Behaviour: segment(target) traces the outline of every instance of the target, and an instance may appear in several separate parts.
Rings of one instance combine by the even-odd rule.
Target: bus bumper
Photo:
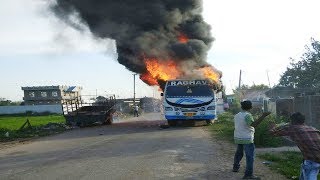
[[[214,115],[202,115],[189,117],[185,116],[169,115],[165,115],[165,118],[168,120],[200,120],[198,121],[203,120],[212,120],[216,118],[216,116]]]

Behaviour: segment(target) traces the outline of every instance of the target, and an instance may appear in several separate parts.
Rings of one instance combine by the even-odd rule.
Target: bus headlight
[[[209,110],[215,110],[215,106],[210,106],[206,109]]]
[[[205,107],[201,107],[200,110],[201,111],[205,111]]]
[[[173,111],[173,108],[171,107],[165,107],[165,111]]]

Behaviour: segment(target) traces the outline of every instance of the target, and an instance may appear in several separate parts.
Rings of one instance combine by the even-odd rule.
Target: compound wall
[[[1,115],[6,114],[22,114],[27,112],[40,113],[47,113],[45,112],[51,113],[62,114],[62,109],[61,105],[27,105],[23,106],[0,106],[0,113]]]

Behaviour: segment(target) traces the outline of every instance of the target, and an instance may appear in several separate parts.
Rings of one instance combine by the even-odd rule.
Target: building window
[[[35,97],[35,92],[29,92],[29,96],[31,97]]]
[[[41,97],[47,97],[47,92],[41,92]]]
[[[57,91],[53,91],[52,93],[52,97],[58,97],[58,92]]]

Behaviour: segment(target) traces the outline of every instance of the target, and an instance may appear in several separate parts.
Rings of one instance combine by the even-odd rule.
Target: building
[[[21,87],[21,88],[24,92],[24,96],[23,100],[25,105],[46,105],[61,104],[63,100],[70,99],[72,98],[81,96],[81,93],[82,87],[78,86],[34,86],[30,87]]]

